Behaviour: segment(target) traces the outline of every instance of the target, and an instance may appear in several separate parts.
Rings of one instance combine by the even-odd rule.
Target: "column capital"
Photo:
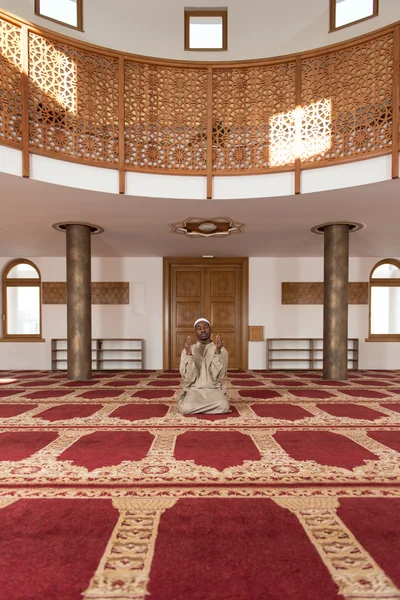
[[[311,227],[311,232],[319,235],[323,235],[326,227],[336,225],[347,225],[349,229],[349,233],[355,232],[360,230],[366,227],[364,223],[344,221],[332,221],[328,222],[318,225]]]
[[[53,224],[52,227],[58,231],[66,234],[67,228],[70,225],[80,225],[85,226],[90,228],[91,235],[97,235],[102,233],[106,230],[103,227],[86,222],[78,222],[80,221],[75,222],[61,222]]]

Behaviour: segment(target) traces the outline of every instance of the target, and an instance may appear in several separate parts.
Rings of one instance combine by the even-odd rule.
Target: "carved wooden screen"
[[[60,154],[66,158],[100,166],[118,166],[118,58],[86,51],[76,47],[47,40],[39,35],[30,32],[29,39],[29,111],[30,133],[29,138],[31,150],[45,154]]]
[[[296,171],[298,191],[301,167],[315,167],[392,153],[392,177],[398,177],[399,117],[398,96],[400,23],[373,34],[337,46],[280,59],[231,64],[182,63],[137,57],[100,49],[60,35],[43,32],[0,11],[0,143],[23,149],[23,174],[29,177],[29,152],[91,165],[120,169],[120,192],[124,191],[124,171],[135,171],[207,176],[207,190],[210,196],[212,175],[259,174],[282,170]]]
[[[21,42],[20,27],[0,19],[0,142],[4,144],[19,147],[22,141],[22,107]]]
[[[381,154],[389,151],[392,143],[393,52],[393,33],[379,38],[311,58],[302,58],[302,105],[304,110],[325,100],[329,101],[331,106],[331,114],[319,115],[319,127],[322,132],[326,126],[326,119],[330,119],[330,142],[324,150],[303,158],[303,162],[311,163],[344,159],[355,159],[363,155]],[[307,114],[303,119],[303,127],[307,128]]]
[[[213,70],[213,127],[212,136],[213,158],[213,169],[215,173],[230,171],[264,172],[270,169],[293,163],[292,159],[287,160],[274,153],[275,160],[271,158],[271,125],[273,129],[272,144],[284,146],[293,136],[293,126],[290,122],[290,118],[272,121],[274,115],[285,115],[295,110],[295,62],[286,62],[281,64],[243,68],[217,68]]]
[[[127,170],[143,170],[194,173],[205,172],[206,163],[207,72],[205,68],[191,69],[152,65],[125,61],[125,163]]]

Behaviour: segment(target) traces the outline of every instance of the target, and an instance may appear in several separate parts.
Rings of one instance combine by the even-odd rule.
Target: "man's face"
[[[195,331],[196,335],[198,339],[201,343],[207,343],[210,341],[211,335],[211,328],[209,324],[205,321],[200,321],[200,322],[196,324]]]

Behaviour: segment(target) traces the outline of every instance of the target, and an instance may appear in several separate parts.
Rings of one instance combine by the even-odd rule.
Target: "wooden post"
[[[213,115],[212,106],[213,99],[212,92],[212,66],[208,66],[207,73],[207,123],[206,127],[207,143],[207,161],[206,165],[207,173],[207,199],[212,199],[212,178],[213,156],[213,124],[212,119]]]
[[[21,53],[22,75],[22,177],[30,178],[29,142],[29,36],[28,25],[23,24],[21,27]]]
[[[399,178],[399,98],[399,80],[400,58],[400,27],[398,24],[394,30],[393,53],[393,95],[392,104],[392,178]]]
[[[296,108],[301,106],[301,79],[302,69],[301,60],[301,56],[296,57],[295,80],[295,96]],[[300,156],[295,157],[295,194],[301,194],[301,161]]]
[[[125,137],[124,133],[125,127],[125,91],[124,62],[124,56],[120,55],[119,58],[118,92],[119,97],[118,112],[118,134],[119,162],[118,160],[119,168],[119,194],[125,194]]]

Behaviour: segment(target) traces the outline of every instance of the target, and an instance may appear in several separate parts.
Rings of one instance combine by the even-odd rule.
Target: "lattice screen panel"
[[[388,34],[383,37],[324,55],[302,60],[302,106],[307,110],[308,106],[325,100],[331,102],[331,140],[327,148],[305,159],[308,163],[354,158],[364,154],[372,155],[390,149],[392,142],[392,97],[393,75],[393,34]],[[326,123],[322,117],[320,124],[321,131],[326,130]],[[303,124],[303,133],[307,127],[307,118]]]
[[[20,28],[4,20],[0,20],[0,137],[1,143],[16,146],[20,146],[22,141],[22,106],[21,43]]]
[[[186,69],[144,64],[126,61],[125,66],[125,164],[128,169],[137,170],[166,170],[172,172],[205,172],[206,162],[207,69]]]
[[[273,145],[284,146],[291,143],[294,137],[294,125],[291,115],[295,108],[295,62],[274,65],[262,66],[248,68],[220,69],[213,69],[213,168],[216,173],[224,171],[265,171],[271,168],[284,166],[293,162],[293,157],[278,152]]]
[[[44,153],[61,155],[87,163],[118,166],[118,59],[104,55],[89,52],[67,45],[49,41],[38,35],[30,33],[29,40],[29,98],[30,148]]]

